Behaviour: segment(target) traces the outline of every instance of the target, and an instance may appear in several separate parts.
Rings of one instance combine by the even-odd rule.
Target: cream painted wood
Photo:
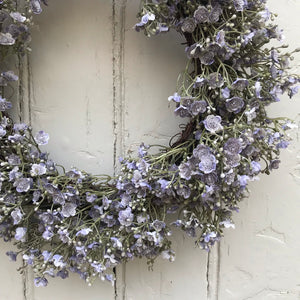
[[[221,243],[219,287],[219,300],[242,300],[246,299],[265,300],[293,300],[300,299],[300,220],[299,216],[300,208],[300,149],[299,130],[292,133],[294,140],[288,151],[282,151],[281,162],[281,168],[275,171],[269,176],[262,176],[261,181],[251,184],[251,197],[241,205],[240,214],[235,217],[237,228],[233,231],[228,231]],[[292,49],[298,47],[300,42],[299,25],[300,2],[296,0],[274,1],[269,2],[270,9],[279,15],[277,21],[284,30],[284,34]],[[299,127],[300,123],[300,99],[299,95],[291,101],[287,96],[282,102],[272,105],[269,110],[270,115],[275,117],[284,115],[296,120]],[[298,54],[294,70],[299,74],[300,59]]]
[[[6,243],[1,240],[0,247],[1,264],[0,281],[0,299],[6,300],[23,300],[25,291],[24,288],[24,276],[20,275],[16,270],[22,265],[21,262],[16,263],[9,261],[8,257],[4,254],[8,251],[12,251],[12,247],[11,243]]]
[[[125,149],[135,150],[141,141],[149,143],[167,144],[171,136],[178,132],[178,124],[183,121],[174,117],[173,106],[169,107],[167,97],[175,92],[177,78],[179,73],[185,66],[184,45],[179,44],[184,41],[175,33],[151,38],[144,37],[131,29],[135,21],[136,9],[140,0],[135,0],[127,2],[125,30],[125,61],[124,65],[125,83]],[[196,294],[198,299],[206,299],[206,276],[207,254],[195,248],[194,243],[179,232],[174,235],[174,243],[177,255],[177,259],[173,264],[160,260],[154,266],[153,272],[147,270],[146,260],[138,260],[127,264],[125,272],[125,299],[132,300],[183,299],[186,295],[187,289],[189,297]]]
[[[48,149],[55,161],[69,167],[73,165],[95,173],[103,172],[112,174],[117,171],[117,158],[129,151],[135,151],[141,141],[153,144],[167,144],[170,137],[178,131],[178,124],[182,121],[175,118],[167,100],[168,96],[174,92],[178,73],[185,67],[184,45],[180,45],[181,39],[174,33],[149,39],[133,30],[139,0],[63,0],[51,0],[49,7],[37,18],[32,47],[34,55],[25,61],[20,74],[24,85],[18,100],[23,104],[15,110],[15,115],[22,111],[22,118],[38,129],[43,129],[51,134],[51,141]],[[281,169],[253,184],[251,197],[243,203],[239,214],[235,216],[237,230],[229,230],[220,244],[209,254],[196,248],[192,240],[175,229],[173,239],[177,257],[174,263],[158,260],[153,271],[148,271],[145,260],[137,260],[117,268],[117,283],[115,288],[99,280],[90,288],[75,275],[66,280],[52,279],[48,288],[34,288],[30,272],[22,277],[14,270],[19,266],[8,261],[4,254],[9,248],[7,244],[1,244],[0,300],[126,300],[180,300],[236,300],[251,299],[256,300],[273,299],[292,300],[300,299],[300,244],[299,240],[300,176],[300,146],[298,134],[293,132],[295,139],[289,151],[283,152]],[[270,6],[280,14],[279,22],[284,29],[287,39],[294,48],[300,44],[298,31],[300,7],[299,0],[269,0]],[[269,111],[274,115],[287,115],[300,121],[300,100],[298,95],[298,100],[288,100],[273,106]]]
[[[51,153],[55,152],[61,153],[58,160],[67,167],[75,165],[79,168],[88,170],[95,173],[100,172],[110,173],[113,162],[113,120],[112,115],[113,111],[112,42],[112,5],[110,0],[96,0],[82,1],[74,0],[60,1],[52,0],[49,6],[36,20],[37,25],[33,36],[31,65],[33,94],[31,101],[31,121],[35,128],[47,128],[51,137],[51,142],[48,149]]]
[[[67,0],[63,1],[51,1],[49,8],[45,9],[43,14],[36,19],[37,27],[34,33],[32,46],[33,54],[30,65],[32,73],[31,81],[33,90],[30,116],[34,128],[45,128],[52,138],[48,150],[55,155],[55,160],[67,167],[73,166],[90,171],[96,174],[112,172],[114,147],[113,142],[113,74],[112,37],[112,4],[110,0],[102,1],[92,0],[86,1]],[[52,281],[49,289],[33,289],[34,300],[52,300],[54,294],[56,300],[78,300],[82,299],[97,300],[109,300],[114,298],[114,289],[109,285],[99,281],[90,288],[86,286],[86,283],[74,275],[69,281]]]

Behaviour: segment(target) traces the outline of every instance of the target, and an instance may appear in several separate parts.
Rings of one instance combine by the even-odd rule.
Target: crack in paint
[[[266,239],[277,242],[277,243],[285,245],[286,243],[286,237],[284,233],[278,231],[271,226],[268,227],[260,231],[256,234],[256,236],[261,237],[265,239]]]
[[[278,290],[277,290],[270,288],[266,287],[266,288],[260,290],[254,294],[242,299],[242,300],[246,300],[253,299],[260,295],[261,296],[266,297],[263,295],[261,295],[269,292],[273,293],[270,295],[272,296],[278,296],[286,294],[290,294],[289,293],[288,291],[283,291],[285,292]]]
[[[25,300],[29,299],[27,297],[28,286],[27,288],[28,277],[28,273],[26,269],[25,268],[22,276],[23,290],[23,299]],[[25,263],[23,260],[23,265],[22,267],[26,266],[25,265]]]
[[[27,83],[27,90],[28,96],[27,94],[28,100],[28,113],[29,125],[32,125],[32,108],[31,110],[32,105],[31,101],[32,93],[32,87],[33,89],[32,80],[32,74],[30,66],[30,61],[29,54],[27,54],[27,78],[28,76]]]
[[[90,105],[90,101],[88,97],[86,97],[86,127],[86,135],[85,133],[86,141],[86,145],[87,151],[85,151],[89,154],[90,158],[95,158],[95,156],[90,153],[89,152],[89,148],[90,144],[89,139],[90,141],[91,127],[91,120]]]
[[[253,279],[253,275],[248,271],[238,267],[235,267],[236,270],[242,274],[238,276],[244,276],[244,278],[248,281],[252,280]]]
[[[207,264],[206,274],[207,288],[207,299],[210,300],[218,300],[219,298],[220,275],[221,259],[221,247],[220,243],[217,243],[212,250],[208,253]]]
[[[114,299],[117,300],[118,298],[118,292],[117,285],[116,280],[117,282],[117,277],[116,266],[115,268],[114,266],[113,271],[115,277],[114,288]]]
[[[219,299],[219,295],[220,281],[220,277],[221,261],[221,242],[218,242],[217,247],[217,256],[218,254],[217,260],[217,264],[216,277],[217,275],[216,282],[216,299]]]
[[[113,162],[114,174],[116,174],[118,170],[118,159],[124,152],[124,118],[123,116],[125,104],[125,92],[124,69],[124,57],[125,51],[124,47],[125,41],[125,15],[127,0],[112,0],[112,41],[113,55],[112,60],[113,68],[112,72],[113,80],[113,132],[114,136],[113,145]],[[114,296],[115,300],[125,299],[126,282],[125,281],[125,266],[123,265],[120,273],[115,267],[113,271],[116,279],[114,287]],[[120,284],[117,283],[120,279]]]
[[[206,274],[207,288],[207,299],[211,298],[210,297],[210,280],[209,276],[210,266],[209,268],[210,264],[210,253],[208,253],[207,260]]]
[[[20,54],[18,56],[19,65],[18,63],[19,79],[18,95],[19,101],[19,120],[21,123],[22,119],[22,115],[21,113],[23,109],[22,110],[24,103],[24,96],[23,85],[24,87],[23,79],[24,73],[22,64],[22,60]]]

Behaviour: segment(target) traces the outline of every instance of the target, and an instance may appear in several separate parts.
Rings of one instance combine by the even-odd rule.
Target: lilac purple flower
[[[191,33],[196,29],[196,23],[194,18],[188,18],[184,19],[184,20],[181,26],[181,28],[182,32],[186,32]]]
[[[220,30],[220,32],[219,30],[216,36],[216,40],[215,40],[218,45],[222,47],[224,47],[226,45],[225,40],[225,32],[224,30]]]
[[[182,118],[190,117],[190,113],[187,107],[183,106],[184,105],[180,105],[174,110],[175,114],[175,115],[180,116]]]
[[[30,6],[34,14],[40,14],[42,12],[42,8],[41,5],[40,0],[30,0]]]
[[[31,178],[17,178],[14,183],[15,188],[16,186],[16,191],[20,193],[24,192],[28,192],[31,187],[32,183],[33,182]]]
[[[15,166],[19,165],[21,164],[21,160],[19,156],[15,154],[11,154],[9,155],[7,160],[10,165]]]
[[[41,163],[39,164],[33,164],[31,168],[31,175],[34,176],[38,176],[46,174],[47,170],[45,164]]]
[[[180,103],[181,97],[177,92],[175,93],[174,94],[174,95],[168,97],[168,100],[171,101],[172,100],[177,103]]]
[[[80,230],[76,233],[76,236],[85,236],[89,234],[91,231],[92,233],[92,229],[90,228],[84,228]]]
[[[240,160],[241,158],[239,154],[232,154],[234,155],[227,153],[229,154],[225,154],[225,163],[228,167],[233,168],[234,168],[240,165]]]
[[[160,231],[166,227],[166,226],[165,222],[158,220],[154,220],[152,224],[153,228],[157,231]]]
[[[214,72],[215,73],[211,73],[208,77],[208,83],[211,88],[214,89],[222,87],[224,84],[224,80],[222,76],[221,75],[221,74]]]
[[[4,137],[6,135],[6,131],[0,124],[0,138]]]
[[[13,251],[7,251],[6,254],[10,259],[12,261],[16,261],[17,257],[17,253]]]
[[[239,113],[244,106],[244,100],[242,98],[238,97],[233,97],[231,98],[226,100],[226,107],[229,112]]]
[[[201,113],[204,113],[206,111],[207,107],[207,102],[205,100],[201,100],[199,101],[195,101],[191,104],[190,108],[191,114],[195,116]]]
[[[25,261],[28,265],[32,265],[34,264],[34,260],[35,258],[34,254],[30,251],[32,253],[27,253],[23,254],[22,259],[23,257],[24,263]],[[20,240],[23,241],[24,243],[24,240]]]
[[[247,175],[238,175],[238,179],[241,187],[245,187],[250,179],[251,178]]]
[[[44,132],[45,131],[39,131],[35,136],[35,140],[38,145],[46,145],[48,143],[49,139],[49,134]]]
[[[247,4],[247,0],[232,0],[234,4],[234,6],[237,12],[238,11],[243,11],[245,8]]]
[[[210,23],[214,23],[218,22],[220,17],[222,13],[222,9],[220,5],[218,3],[214,5],[211,10],[209,16],[209,21]]]
[[[24,123],[15,123],[13,127],[14,131],[18,132],[27,130],[28,129],[28,125]]]
[[[88,192],[86,194],[86,201],[90,203],[93,203],[97,198],[98,197],[94,194],[92,194]]]
[[[193,86],[194,88],[198,88],[204,85],[207,81],[205,78],[197,76],[195,82]]]
[[[211,65],[213,64],[215,60],[214,61],[214,56],[215,56],[213,52],[211,51],[203,51],[200,56],[200,60],[203,65]]]
[[[232,155],[235,155],[241,153],[242,149],[242,144],[240,140],[241,139],[235,138],[229,138],[224,145],[224,151]]]
[[[271,170],[280,168],[279,167],[279,165],[281,161],[277,159],[270,161],[269,168]]]
[[[54,256],[53,254],[52,261],[53,259],[53,264],[57,267],[61,268],[65,267],[66,264],[65,263],[62,255],[56,254]]]
[[[48,284],[48,280],[44,277],[37,277],[34,279],[34,283],[36,287],[46,287]]]
[[[245,114],[247,118],[247,123],[250,124],[257,116],[256,112],[256,108],[255,107],[253,108],[249,111],[245,111]]]
[[[25,237],[27,230],[27,228],[23,227],[17,227],[16,229],[15,238],[16,240],[24,242],[25,241]]]
[[[21,212],[20,208],[16,208],[11,212],[11,216],[13,219],[13,224],[15,225],[20,223],[22,219],[24,214]]]
[[[45,262],[49,261],[52,256],[52,253],[48,251],[44,250],[42,253],[43,259],[44,257],[44,262]]]
[[[204,6],[201,6],[201,5],[195,10],[194,15],[194,17],[197,23],[203,23],[207,22],[209,17],[209,13],[208,9]]]
[[[201,144],[199,144],[193,151],[193,156],[199,159],[200,161],[202,157],[211,154],[211,150],[208,146]]]
[[[13,71],[5,71],[7,72],[3,72],[2,71],[1,76],[4,78],[8,81],[18,81],[19,78],[18,77]]]
[[[18,12],[11,12],[10,15],[13,19],[17,21],[22,23],[26,21],[26,17],[22,15]]]
[[[234,230],[235,226],[232,222],[233,221],[226,219],[228,220],[225,220],[219,223],[220,225],[225,227],[226,228],[233,228]]]
[[[248,88],[249,83],[247,79],[241,78],[237,78],[232,84],[232,89],[235,89],[239,91],[243,91],[247,86]]]
[[[190,180],[193,173],[192,167],[191,166],[189,162],[185,162],[187,163],[181,163],[179,167],[179,174],[181,178],[188,180]]]
[[[8,101],[0,96],[0,111],[4,111],[8,110],[12,108],[12,106],[11,102]]]
[[[224,99],[228,99],[230,96],[230,89],[227,87],[223,88],[225,89],[221,89],[222,96]]]
[[[51,240],[51,239],[54,235],[54,233],[51,227],[49,226],[47,226],[45,231],[43,232],[42,236],[45,240],[49,241],[47,240]]]
[[[130,207],[129,207],[124,210],[121,210],[118,215],[118,219],[121,225],[123,225],[127,227],[131,225],[134,218],[134,216]]]
[[[154,21],[155,19],[155,15],[151,13],[147,12],[147,13],[143,15],[140,22],[135,25],[136,30],[139,30],[140,27],[144,27],[149,21]]]
[[[203,155],[199,164],[199,169],[206,174],[208,174],[216,170],[217,161],[214,155],[210,154],[205,156],[204,157]]]
[[[118,249],[122,249],[123,247],[122,242],[120,241],[121,240],[115,237],[111,237],[111,241],[113,242],[113,247]]]
[[[104,210],[107,210],[109,207],[112,201],[110,200],[105,196],[103,196],[102,201],[102,205]]]
[[[212,133],[216,133],[222,130],[223,130],[223,126],[221,124],[222,119],[221,117],[217,115],[218,116],[212,115],[208,115],[204,121],[205,122],[203,122],[206,129],[208,131]]]
[[[15,40],[10,33],[4,33],[0,32],[0,45],[9,46],[13,45],[15,44]]]
[[[259,162],[253,161],[251,163],[251,168],[253,173],[259,173],[261,170],[261,166]]]
[[[75,203],[69,202],[67,203],[65,203],[62,207],[62,215],[65,217],[75,216],[76,212],[77,205]]]
[[[209,232],[205,234],[204,238],[204,242],[207,243],[211,241],[212,239],[212,241],[217,237],[217,233],[213,231],[211,232]]]
[[[63,269],[58,271],[56,275],[56,276],[61,278],[64,279],[68,278],[69,277],[69,273],[64,267]]]

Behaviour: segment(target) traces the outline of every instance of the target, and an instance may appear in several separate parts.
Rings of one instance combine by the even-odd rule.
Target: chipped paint
[[[256,234],[256,236],[273,241],[280,244],[285,245],[286,243],[286,239],[285,234],[276,230],[271,226],[269,226]]]

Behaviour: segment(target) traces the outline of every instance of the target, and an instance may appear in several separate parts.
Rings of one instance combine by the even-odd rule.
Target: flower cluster
[[[89,283],[98,278],[114,282],[113,267],[137,257],[146,257],[151,265],[158,255],[171,261],[175,258],[170,239],[172,227],[178,227],[195,239],[199,246],[207,251],[222,237],[224,228],[234,228],[232,213],[238,210],[239,203],[247,194],[248,182],[258,179],[260,173],[268,174],[279,167],[279,151],[290,143],[285,131],[295,126],[289,120],[282,118],[268,118],[265,107],[273,102],[277,102],[282,94],[286,93],[291,97],[297,92],[299,77],[287,72],[292,53],[281,53],[285,45],[268,49],[266,44],[273,39],[282,39],[282,32],[269,21],[272,15],[266,7],[264,0],[212,0],[194,1],[143,1],[140,20],[134,27],[150,35],[174,29],[186,38],[185,53],[188,63],[176,92],[168,99],[176,104],[175,115],[190,119],[179,140],[168,147],[161,146],[156,154],[150,154],[149,147],[143,144],[139,148],[137,157],[120,159],[122,172],[116,177],[92,175],[74,168],[68,171],[62,170],[40,149],[49,142],[49,135],[43,131],[34,132],[27,124],[13,122],[8,113],[13,104],[2,93],[0,97],[0,235],[5,241],[16,240],[17,251],[8,251],[7,255],[15,261],[19,255],[35,272],[35,285],[46,286],[48,282],[47,277],[67,278],[70,271],[74,272]],[[32,15],[42,13],[41,0],[26,1],[23,12],[16,11],[16,0],[0,1],[0,49],[3,60],[13,54],[23,55],[28,48]],[[19,79],[12,70],[1,70],[0,85],[4,87]],[[174,215],[172,224],[169,217],[172,213]]]

